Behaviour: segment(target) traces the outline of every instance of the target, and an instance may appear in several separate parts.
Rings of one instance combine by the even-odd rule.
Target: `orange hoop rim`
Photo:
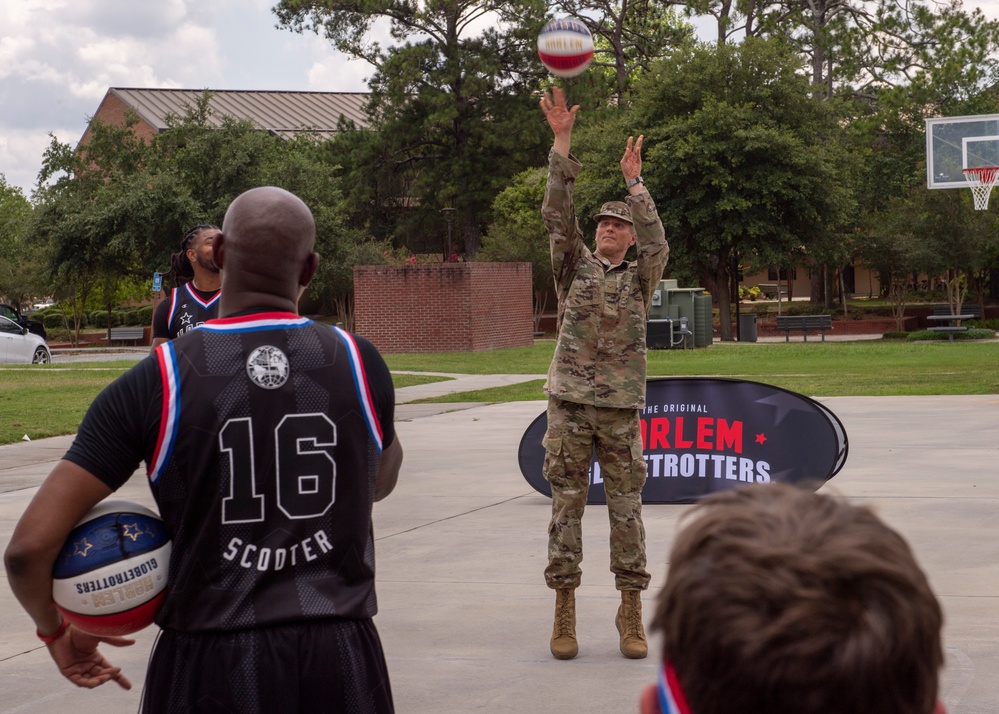
[[[982,166],[962,169],[966,176],[978,181],[983,184],[995,184],[999,170],[999,166]]]
[[[968,186],[972,190],[974,209],[980,211],[987,210],[991,192],[999,177],[999,166],[982,166],[963,169]]]

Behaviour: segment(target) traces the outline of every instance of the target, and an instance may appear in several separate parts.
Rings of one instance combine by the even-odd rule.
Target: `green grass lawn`
[[[999,343],[909,343],[897,341],[870,341],[811,343],[716,343],[709,348],[694,350],[654,350],[649,352],[649,376],[723,376],[765,382],[811,396],[865,396],[999,393]],[[456,353],[432,355],[390,355],[385,358],[391,369],[421,370],[478,374],[544,374],[551,359],[554,341],[538,341],[533,347],[478,353]],[[426,400],[443,402],[466,401],[516,401],[544,398],[540,392],[540,382],[528,382],[523,384]]]
[[[649,352],[649,376],[720,376],[741,378],[776,385],[810,396],[861,396],[999,393],[999,343],[872,341],[810,343],[717,343],[706,349],[653,351]],[[32,439],[75,432],[86,409],[100,389],[135,363],[128,361],[39,366],[0,366],[0,444],[19,441],[26,433]],[[523,384],[431,399],[438,402],[473,401],[495,402],[545,399],[540,389],[555,347],[552,340],[539,340],[533,347],[473,353],[456,353],[385,356],[397,388],[442,380],[440,376],[397,373],[403,371],[472,374],[526,374],[540,377]]]
[[[705,350],[673,352],[652,352],[649,361],[650,375],[725,376],[764,382],[812,396],[865,396],[999,393],[999,343],[908,343],[875,340],[869,341],[810,343],[719,344]]]
[[[32,439],[75,433],[87,408],[98,393],[111,381],[135,364],[134,360],[108,362],[71,363],[63,365],[33,366],[0,366],[0,444],[15,443],[27,435]],[[401,387],[440,381],[446,378],[436,376],[400,374],[392,376],[395,387]]]

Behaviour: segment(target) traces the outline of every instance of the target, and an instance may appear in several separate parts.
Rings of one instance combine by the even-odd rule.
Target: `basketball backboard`
[[[927,188],[935,189],[968,188],[970,184],[965,178],[964,169],[986,166],[999,166],[999,114],[934,118],[926,120]]]

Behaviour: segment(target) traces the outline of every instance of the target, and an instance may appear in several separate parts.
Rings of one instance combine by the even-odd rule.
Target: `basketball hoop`
[[[983,166],[963,169],[964,175],[972,190],[975,210],[987,210],[991,192],[999,177],[999,166]]]

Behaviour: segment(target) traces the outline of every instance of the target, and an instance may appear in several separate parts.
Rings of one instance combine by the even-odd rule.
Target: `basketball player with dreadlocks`
[[[181,250],[171,256],[171,270],[178,285],[170,291],[168,298],[158,305],[154,314],[151,353],[159,345],[177,337],[218,316],[218,309],[221,281],[220,273],[212,258],[213,241],[220,231],[215,225],[198,225],[186,232],[181,243]]]

